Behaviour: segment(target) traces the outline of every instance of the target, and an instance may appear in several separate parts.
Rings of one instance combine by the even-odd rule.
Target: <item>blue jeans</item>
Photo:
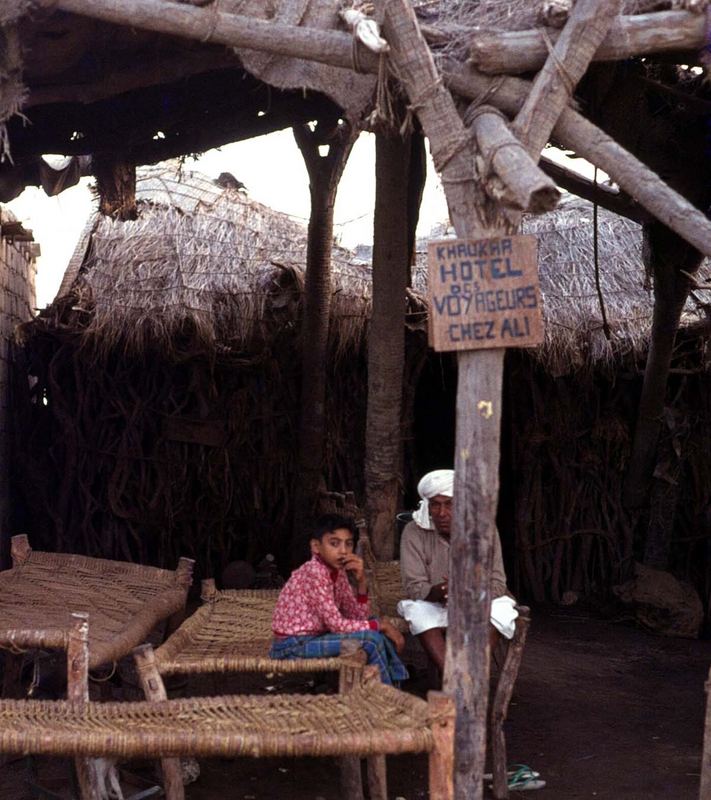
[[[328,633],[316,635],[291,636],[273,640],[269,655],[273,659],[326,658],[337,657],[340,653],[340,645],[343,640],[357,640],[367,655],[367,663],[376,665],[379,669],[382,682],[391,686],[394,682],[404,680],[409,677],[407,670],[398,655],[391,641],[382,632],[367,630],[351,633]]]

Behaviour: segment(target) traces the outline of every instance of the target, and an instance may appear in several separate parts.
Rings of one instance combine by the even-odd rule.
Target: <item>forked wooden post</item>
[[[454,702],[451,696],[445,693],[430,691],[427,697],[430,713],[434,742],[434,746],[429,755],[429,800],[451,800],[454,796],[453,776],[454,766],[454,748],[456,711]]]
[[[134,649],[133,654],[141,686],[148,701],[153,702],[167,701],[167,695],[164,684],[157,667],[153,647],[149,644],[144,644]],[[160,759],[164,782],[164,792],[167,800],[184,800],[185,795],[180,761],[178,757]]]
[[[32,549],[29,543],[28,536],[25,534],[19,534],[11,538],[11,555],[13,567],[17,567],[22,565],[28,559]]]
[[[702,758],[699,800],[711,800],[711,668],[705,685],[705,689],[707,697],[706,702],[705,729],[704,734]]]

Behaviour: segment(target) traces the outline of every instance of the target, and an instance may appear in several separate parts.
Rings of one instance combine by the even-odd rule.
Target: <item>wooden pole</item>
[[[353,67],[353,42],[350,34],[285,25],[188,5],[152,0],[128,0],[120,5],[113,0],[43,0],[48,6],[122,25],[156,31],[191,39],[234,47],[249,47],[347,68]],[[620,187],[664,224],[706,255],[711,255],[711,222],[696,208],[668,186],[654,173],[602,131],[571,108],[565,108],[554,128],[555,139],[561,146],[571,149],[610,175]],[[513,77],[495,81],[470,66],[454,62],[444,74],[445,83],[461,97],[479,101],[484,98],[511,117],[519,111],[530,91],[530,83]],[[374,53],[364,49],[359,56],[360,69],[377,74],[379,61]]]
[[[498,109],[485,105],[476,107],[473,113],[465,115],[464,121],[472,127],[481,155],[482,167],[480,173],[487,194],[493,199],[517,210],[541,213],[554,209],[560,197],[560,192],[553,181],[542,172],[520,142],[509,129],[507,119]]]
[[[68,632],[67,649],[67,699],[69,703],[83,709],[89,701],[88,674],[89,655],[88,644],[88,613],[72,613],[73,622]],[[82,800],[100,800],[101,794],[96,771],[92,766],[91,759],[84,757],[77,757],[75,761],[76,774]]]
[[[574,89],[586,71],[593,56],[621,9],[622,0],[577,0],[563,29],[552,51],[534,81],[531,89],[515,119],[513,129],[528,151],[537,161],[560,115],[569,102]]]
[[[450,591],[445,686],[456,704],[454,790],[457,800],[482,799],[486,740],[486,716],[489,686],[489,651],[490,581],[498,490],[499,430],[503,350],[486,350],[459,354],[453,531],[450,548]],[[384,34],[390,45],[390,59],[429,140],[436,169],[440,171],[453,223],[459,237],[478,238],[497,233],[482,215],[486,200],[474,179],[472,143],[450,95],[443,84],[407,0],[391,0],[385,6]]]
[[[701,767],[700,789],[699,800],[711,800],[711,669],[705,684],[706,702],[705,728],[703,742],[703,749]]]
[[[395,131],[376,133],[376,183],[372,267],[372,309],[368,339],[368,384],[366,430],[365,491],[369,534],[376,557],[383,561],[395,558],[395,518],[402,481],[402,459],[401,436],[405,342],[405,297],[409,274],[408,181],[411,149],[409,136],[402,137]]]
[[[706,45],[707,21],[705,15],[687,11],[666,11],[618,17],[594,54],[594,61],[615,61],[641,55],[669,52],[698,52]],[[560,33],[548,28],[507,32],[488,31],[484,34],[474,34],[470,52],[471,63],[481,72],[491,74],[505,73],[510,75],[536,71],[544,64],[549,54],[549,45],[556,42]]]

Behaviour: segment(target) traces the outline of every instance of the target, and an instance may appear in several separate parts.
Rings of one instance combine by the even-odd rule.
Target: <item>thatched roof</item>
[[[604,363],[610,365],[623,353],[643,354],[648,346],[653,306],[651,282],[643,267],[641,225],[603,209],[598,209],[598,258],[597,279],[594,249],[593,205],[586,201],[568,194],[555,211],[539,216],[525,216],[521,231],[538,237],[538,263],[545,323],[545,343],[534,354],[555,374],[562,374],[583,367]],[[685,308],[682,325],[688,326],[707,319],[705,307],[711,303],[711,291],[699,290],[693,292]],[[424,293],[427,279],[426,248],[425,243],[419,250],[415,287]],[[711,284],[711,269],[705,261],[698,276],[699,283]],[[609,330],[609,338],[604,334],[603,307]]]
[[[136,221],[120,222],[96,215],[90,222],[66,273],[59,294],[66,294],[71,287],[78,296],[73,309],[91,311],[91,319],[82,334],[109,350],[118,343],[124,348],[142,350],[147,346],[170,349],[173,338],[188,330],[199,341],[211,348],[243,349],[265,334],[266,326],[281,321],[288,326],[295,322],[294,306],[300,299],[306,255],[307,232],[304,224],[251,199],[242,191],[225,187],[198,173],[181,170],[175,164],[140,169],[135,190],[140,214]],[[369,277],[367,267],[342,248],[333,245],[334,292],[332,303],[334,345],[340,349],[363,335],[369,307]]]
[[[209,348],[246,349],[268,336],[271,325],[294,325],[301,294],[306,253],[306,228],[302,223],[250,199],[244,192],[224,187],[199,174],[167,165],[140,170],[136,189],[140,215],[137,221],[119,222],[94,216],[65,275],[60,295],[73,286],[75,310],[92,312],[82,334],[109,350],[114,345],[142,350],[148,345],[170,351],[172,339],[188,329]],[[640,225],[600,208],[598,215],[598,293],[594,252],[593,208],[591,204],[568,195],[554,213],[524,219],[523,232],[538,235],[539,267],[546,325],[546,342],[535,353],[556,375],[601,362],[610,364],[623,353],[643,354],[647,346],[653,306],[652,292],[642,264]],[[335,244],[333,250],[332,341],[341,351],[364,339],[370,309],[370,263]],[[706,319],[705,304],[711,303],[711,292],[695,291],[687,305],[683,322],[687,326]],[[426,295],[426,247],[423,242],[413,280],[414,302]],[[414,312],[408,322],[424,331],[424,314]],[[698,281],[711,283],[711,270],[704,264]],[[603,323],[603,307],[610,332],[607,339]]]

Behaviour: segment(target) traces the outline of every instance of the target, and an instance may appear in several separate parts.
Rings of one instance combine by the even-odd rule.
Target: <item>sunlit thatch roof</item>
[[[218,348],[245,348],[254,337],[262,337],[271,323],[294,324],[294,307],[302,294],[307,235],[304,224],[250,199],[244,192],[222,186],[198,173],[177,170],[171,165],[139,170],[136,195],[141,215],[136,221],[121,222],[95,216],[90,225],[91,242],[82,241],[61,288],[64,293],[73,285],[83,305],[93,313],[84,335],[99,340],[105,350],[120,342],[124,347],[142,349],[148,344],[170,349],[172,338],[189,327],[198,340]],[[336,345],[343,348],[354,338],[362,336],[369,307],[369,271],[344,249],[333,246],[334,293],[332,298],[333,336]]]
[[[94,218],[90,243],[83,242],[67,273],[63,291],[72,284],[79,297],[74,307],[92,312],[83,333],[108,349],[116,345],[143,350],[147,346],[170,350],[172,339],[189,328],[204,344],[217,349],[248,349],[254,341],[269,339],[274,328],[295,325],[306,257],[306,230],[304,224],[250,199],[245,193],[221,186],[204,176],[163,166],[140,170],[137,189],[141,217],[133,223]],[[546,341],[536,354],[556,374],[600,362],[611,364],[622,352],[644,353],[648,340],[652,310],[652,293],[642,265],[641,230],[637,224],[601,209],[598,214],[598,258],[595,264],[593,210],[589,202],[568,196],[554,213],[524,219],[523,232],[536,234],[539,241],[539,267],[546,325]],[[342,351],[365,336],[370,307],[370,263],[335,245],[333,251],[332,342]],[[705,319],[704,303],[711,302],[710,292],[696,292],[686,307],[684,325]],[[423,246],[413,280],[414,295],[421,297],[426,293],[426,254]],[[413,314],[410,320],[424,329],[423,314]],[[709,283],[709,270],[704,267],[699,281]],[[609,331],[606,336],[603,321],[603,308]]]
[[[653,308],[651,281],[645,273],[642,260],[642,233],[640,225],[603,209],[598,209],[597,232],[597,267],[595,256],[595,229],[592,204],[568,194],[553,213],[524,217],[521,231],[538,237],[538,263],[545,323],[545,342],[535,353],[553,373],[560,374],[595,363],[611,363],[622,353],[643,354],[648,344]],[[711,304],[711,291],[694,291],[685,309],[682,325],[689,325],[706,319],[705,304]],[[426,247],[419,254],[415,286],[422,292],[426,287]],[[711,283],[711,270],[705,261],[699,273],[699,283]],[[609,327],[609,337],[605,332],[604,319]]]

